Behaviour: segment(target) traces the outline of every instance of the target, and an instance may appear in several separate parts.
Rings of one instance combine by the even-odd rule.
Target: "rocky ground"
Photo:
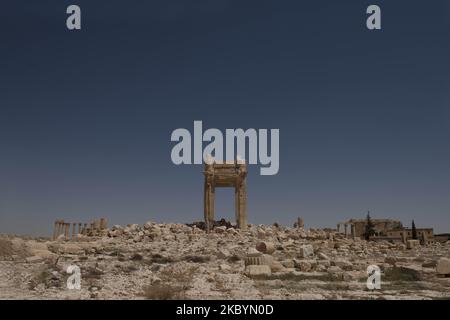
[[[81,237],[75,241],[35,239],[7,236],[0,237],[0,299],[251,299],[450,299],[450,243],[421,246],[411,242],[409,248],[402,244],[346,239],[340,234],[330,231],[272,226],[251,226],[246,232],[225,227],[216,227],[209,235],[199,228],[178,224],[158,224],[150,222],[140,225],[116,226],[103,232],[101,237]],[[366,285],[368,265],[377,265],[381,271],[381,290],[369,290]],[[66,270],[71,265],[79,266],[81,273],[81,290],[69,290],[66,283],[71,275]]]

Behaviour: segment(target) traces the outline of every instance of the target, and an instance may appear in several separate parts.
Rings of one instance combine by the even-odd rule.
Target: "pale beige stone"
[[[249,265],[247,266],[246,267],[245,272],[249,277],[262,276],[270,276],[271,274],[271,269],[269,265]]]
[[[437,263],[436,270],[438,274],[443,275],[450,275],[450,259],[446,258],[440,258]]]

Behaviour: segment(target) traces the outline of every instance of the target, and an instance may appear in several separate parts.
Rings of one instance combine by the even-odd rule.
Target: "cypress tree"
[[[366,219],[366,223],[364,236],[366,241],[370,240],[370,237],[375,235],[375,226],[372,221],[370,216],[370,212],[368,212]]]
[[[417,232],[414,220],[412,220],[412,239],[417,240]]]

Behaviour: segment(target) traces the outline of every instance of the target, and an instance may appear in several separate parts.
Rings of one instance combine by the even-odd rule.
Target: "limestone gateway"
[[[214,223],[215,217],[215,196],[216,188],[221,187],[235,187],[235,210],[237,227],[244,230],[247,228],[247,189],[246,184],[247,170],[247,166],[246,162],[242,160],[238,160],[233,163],[218,163],[214,160],[205,163],[205,169],[204,174],[205,178],[204,187],[204,214],[206,229],[209,232]]]

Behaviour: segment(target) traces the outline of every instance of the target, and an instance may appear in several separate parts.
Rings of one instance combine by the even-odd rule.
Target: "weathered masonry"
[[[235,210],[237,227],[245,230],[247,227],[247,188],[246,184],[247,170],[247,164],[242,160],[238,160],[233,163],[217,163],[213,160],[205,164],[205,169],[204,174],[205,178],[204,187],[204,215],[207,232],[212,227],[215,220],[215,198],[216,188],[223,187],[235,187]]]

